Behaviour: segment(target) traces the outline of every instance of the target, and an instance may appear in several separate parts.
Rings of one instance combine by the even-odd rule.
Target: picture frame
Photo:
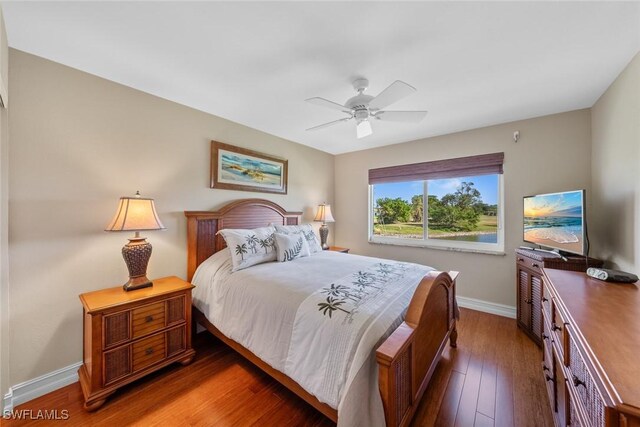
[[[219,189],[271,193],[287,194],[288,182],[288,160],[251,150],[211,140],[211,188]]]

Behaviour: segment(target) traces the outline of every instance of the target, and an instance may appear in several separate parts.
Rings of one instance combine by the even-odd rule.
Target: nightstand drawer
[[[136,372],[165,358],[165,332],[159,334],[153,335],[140,341],[133,343],[132,348],[133,372]]]
[[[147,305],[132,310],[132,324],[133,322],[132,332],[133,338],[137,338],[159,330],[165,327],[165,301]]]

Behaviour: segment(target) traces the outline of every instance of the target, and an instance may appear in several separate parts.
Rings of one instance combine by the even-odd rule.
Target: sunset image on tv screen
[[[578,191],[526,197],[524,201],[524,240],[539,245],[579,254],[583,254],[583,191]]]

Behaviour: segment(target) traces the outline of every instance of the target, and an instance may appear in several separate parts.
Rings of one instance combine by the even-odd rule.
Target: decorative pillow
[[[311,254],[322,252],[322,248],[320,242],[313,229],[311,224],[304,224],[302,225],[291,225],[287,226],[275,225],[276,232],[286,234],[295,234],[302,233],[306,240]]]
[[[303,234],[299,233],[291,234],[275,233],[274,236],[277,253],[277,261],[282,262],[291,261],[298,258],[310,256],[309,246]]]
[[[233,272],[258,264],[276,260],[276,252],[274,239],[273,235],[275,231],[275,227],[262,227],[254,229],[223,229],[218,232],[224,238],[231,253]]]

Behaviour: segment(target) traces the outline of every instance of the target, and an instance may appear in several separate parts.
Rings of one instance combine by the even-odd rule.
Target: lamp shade
[[[331,210],[331,206],[327,204],[322,204],[318,206],[318,210],[314,219],[314,221],[326,223],[329,222],[335,222],[334,218],[333,218]]]
[[[140,197],[139,192],[133,197],[121,197],[117,211],[113,219],[109,224],[105,231],[130,231],[153,230],[165,229],[158,216],[155,207],[153,199]]]

